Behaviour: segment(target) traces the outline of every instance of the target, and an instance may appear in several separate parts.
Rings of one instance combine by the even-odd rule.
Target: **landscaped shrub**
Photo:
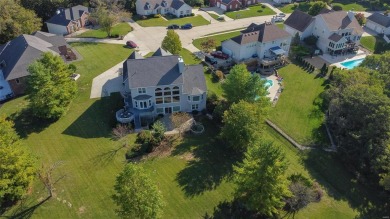
[[[191,16],[194,16],[196,14],[192,13],[191,12]]]
[[[309,45],[316,45],[316,43],[318,39],[316,36],[312,35],[311,36],[304,38],[304,42]]]
[[[256,12],[262,13],[264,11],[260,9],[261,10],[259,10]]]
[[[160,14],[156,14],[152,17],[156,18],[160,18],[162,16]]]
[[[183,18],[183,15],[180,15],[180,18]]]
[[[335,11],[341,11],[344,9],[339,5],[335,5],[335,7],[334,5],[332,9]]]
[[[140,19],[144,20],[148,18],[148,17],[144,15],[140,17],[142,18]]]
[[[265,5],[261,5],[261,9],[262,7],[263,9],[267,7]]]
[[[213,79],[216,81],[220,81],[224,79],[224,75],[222,71],[218,70],[213,74]]]
[[[207,95],[206,107],[207,111],[211,113],[212,114],[215,108],[219,102],[220,98],[219,100],[218,94],[217,96],[214,92],[208,92]]]

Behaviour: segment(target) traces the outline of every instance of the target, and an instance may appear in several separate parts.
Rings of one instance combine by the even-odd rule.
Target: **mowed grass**
[[[89,30],[76,36],[76,37],[87,38],[100,38],[100,39],[109,37],[108,36],[107,34],[104,30],[100,29],[95,29],[97,30]],[[123,22],[124,23],[120,23],[114,26],[112,30],[112,35],[116,35],[123,36],[130,32],[132,30],[131,26],[127,23]]]
[[[209,21],[205,19],[201,15],[198,15],[191,17],[177,18],[166,20],[160,17],[158,18],[150,18],[143,20],[136,16],[132,18],[141,26],[145,27],[162,26],[166,27],[167,26],[172,24],[183,25],[189,23],[190,23],[194,26],[200,26],[210,24],[210,21]]]
[[[378,54],[380,54],[386,51],[390,51],[390,44],[386,43],[386,42],[382,37],[376,36],[364,36],[366,37],[362,37],[360,41],[361,45],[372,52]]]
[[[197,48],[201,50],[201,46],[200,45],[203,41],[207,41],[209,39],[214,39],[216,42],[216,47],[217,47],[221,46],[221,42],[223,41],[239,35],[242,33],[239,31],[235,31],[233,32],[220,34],[212,36],[205,37],[196,39],[193,41],[193,45]]]
[[[265,6],[264,9],[262,6],[264,5],[257,5],[255,6],[251,6],[246,9],[241,10],[237,11],[226,12],[225,15],[233,19],[239,19],[251,17],[262,16],[268,15],[272,15],[276,14],[273,10]]]
[[[352,0],[336,0],[332,2],[333,7],[334,6],[337,6],[335,5],[341,6],[344,11],[350,11],[348,10],[357,11],[378,11],[389,10],[390,8],[390,2],[384,3],[385,1],[381,1],[383,2],[383,4],[379,5],[371,4],[368,2]]]
[[[216,14],[212,13],[209,13],[207,12],[212,18],[220,22],[224,22],[225,20],[218,19],[220,16]]]
[[[270,119],[272,121],[298,142],[304,145],[320,144],[324,143],[327,144],[327,140],[322,125],[324,121],[324,114],[320,106],[321,102],[320,94],[325,90],[326,83],[324,79],[318,77],[314,74],[310,74],[304,71],[299,67],[293,64],[287,66],[278,70],[280,76],[284,77],[283,84],[284,88],[275,107],[271,110]],[[314,102],[318,100],[318,104]]]
[[[283,7],[278,7],[278,9],[285,13],[292,13],[293,11],[298,9],[304,12],[308,12],[309,10],[309,9],[313,3],[307,2],[302,2],[298,3],[288,4],[281,6]]]

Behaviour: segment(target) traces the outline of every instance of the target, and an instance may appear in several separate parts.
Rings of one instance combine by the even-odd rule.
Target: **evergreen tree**
[[[178,55],[182,49],[182,46],[179,35],[173,30],[168,30],[167,33],[162,42],[162,46],[161,47],[165,50],[175,55]]]

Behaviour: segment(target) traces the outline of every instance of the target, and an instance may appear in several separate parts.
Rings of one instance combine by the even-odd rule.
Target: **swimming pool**
[[[268,79],[267,79],[265,83],[265,87],[268,89],[272,87],[273,85],[273,81]]]
[[[350,60],[352,61],[341,62],[340,64],[344,67],[348,69],[352,69],[358,66],[363,62],[364,58],[360,58],[362,59]]]

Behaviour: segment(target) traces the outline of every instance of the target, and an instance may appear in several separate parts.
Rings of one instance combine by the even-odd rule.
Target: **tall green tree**
[[[165,50],[175,55],[178,55],[180,52],[182,48],[182,46],[179,35],[173,30],[168,30],[166,35],[163,40],[162,43],[161,47]]]
[[[312,5],[309,9],[308,14],[314,16],[318,15],[322,9],[326,8],[327,6],[326,2],[318,1],[313,4]]]
[[[52,16],[56,14],[56,10],[61,7],[66,7],[70,6],[71,1],[70,3],[68,0],[17,0],[15,1],[20,1],[20,4],[25,8],[34,11],[39,18],[43,21],[45,21],[52,17]]]
[[[35,31],[40,30],[41,26],[41,19],[39,19],[33,11],[24,8],[15,1],[13,0],[1,0],[0,3],[0,44],[6,43],[8,41],[22,34],[30,34]]]
[[[162,214],[162,209],[164,205],[163,199],[161,193],[153,181],[150,178],[149,174],[139,165],[130,163],[126,165],[123,171],[118,176],[114,187],[115,193],[112,198],[119,208],[116,211],[121,218],[138,218],[142,219],[155,218],[161,218]]]
[[[283,199],[291,195],[288,189],[289,182],[285,176],[285,173],[288,166],[285,157],[280,148],[270,142],[255,141],[245,154],[244,160],[236,166],[234,166],[234,180],[236,187],[235,192],[235,196],[237,199],[242,201],[249,210],[256,211],[265,216],[270,217],[277,214],[278,212],[284,205]]]
[[[64,115],[68,108],[77,91],[76,83],[70,77],[74,71],[71,67],[63,61],[61,57],[48,52],[43,54],[41,58],[31,64],[28,68],[30,75],[28,79],[28,85],[27,89],[28,93],[29,106],[35,116],[44,119],[57,119]]]
[[[385,92],[390,98],[390,51],[388,51],[382,54],[377,54],[371,55],[366,57],[361,66],[364,67],[368,68],[374,72],[371,73],[375,74],[378,74],[378,76],[383,82],[385,86]]]
[[[224,96],[230,104],[237,103],[241,100],[252,103],[262,101],[270,101],[266,98],[267,92],[265,85],[265,81],[261,79],[258,74],[251,74],[247,69],[245,64],[240,64],[234,66],[231,70],[225,81],[222,85],[224,92]]]
[[[7,121],[4,116],[0,116],[0,186],[0,205],[7,201],[14,201],[20,199],[25,193],[34,178],[36,172],[35,163],[35,159],[26,150],[19,140],[18,136],[13,128],[13,124],[11,121]]]
[[[264,120],[266,119],[268,108],[267,102],[260,102],[262,103],[267,103],[263,105],[259,103],[255,104],[243,101],[237,102],[239,103],[234,103],[228,110],[224,112],[223,121],[224,125],[221,131],[221,137],[233,148],[238,152],[242,152],[246,151],[247,147],[251,145],[259,136],[264,128]]]

